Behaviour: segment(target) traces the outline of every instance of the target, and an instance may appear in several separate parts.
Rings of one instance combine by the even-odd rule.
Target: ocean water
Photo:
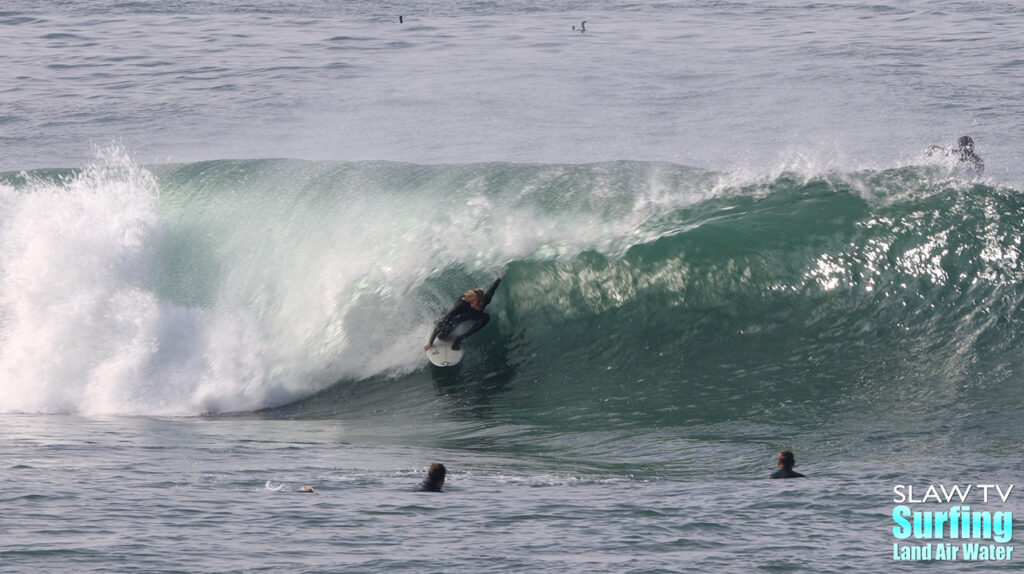
[[[1024,73],[1024,8],[1006,2],[423,2],[15,2],[0,6],[0,571],[6,572],[824,572],[1021,570],[1021,559],[945,559],[945,545],[1014,546],[986,531],[900,536],[896,511],[1015,513],[1024,429],[1024,251],[1021,78]],[[467,287],[486,286],[503,271],[487,327],[468,341],[466,359],[457,368],[433,369],[421,353],[433,323]],[[987,166],[980,175],[927,146],[950,146],[967,133]],[[781,449],[793,449],[806,480],[766,481]],[[450,469],[443,494],[414,492],[433,461]],[[944,496],[953,485],[973,488],[963,499]],[[932,554],[902,561],[900,552],[925,548]]]

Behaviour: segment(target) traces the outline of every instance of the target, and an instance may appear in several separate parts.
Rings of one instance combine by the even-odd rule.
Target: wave
[[[785,172],[745,178],[662,163],[412,165],[388,162],[218,161],[141,167],[115,147],[84,169],[0,174],[0,411],[190,415],[283,407],[311,417],[344,402],[350,414],[423,384],[475,385],[468,407],[487,406],[496,418],[576,424],[677,424],[689,421],[783,416],[818,422],[837,406],[849,412],[885,405],[898,414],[926,405],[948,409],[995,391],[1020,395],[1011,383],[1022,359],[1015,329],[1021,307],[1021,200],[1017,190],[953,177],[942,165],[823,173]],[[434,319],[467,287],[487,284],[499,269],[508,274],[490,309],[495,321],[475,338],[462,369],[442,374],[429,370],[419,351]]]

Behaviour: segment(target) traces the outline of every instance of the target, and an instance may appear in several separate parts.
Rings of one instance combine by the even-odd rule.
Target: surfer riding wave
[[[461,324],[468,321],[474,321],[473,325],[464,333],[456,337],[452,342],[452,350],[460,350],[464,340],[484,327],[489,322],[490,316],[483,311],[491,301],[504,276],[503,272],[494,282],[486,292],[479,288],[469,290],[461,296],[452,309],[442,318],[437,323],[424,350],[430,350],[436,338],[447,341],[455,329]]]

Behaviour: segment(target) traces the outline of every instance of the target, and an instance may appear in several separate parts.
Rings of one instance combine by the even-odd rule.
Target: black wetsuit
[[[428,478],[423,480],[416,490],[419,492],[441,492],[443,483],[439,484]]]
[[[974,171],[975,175],[979,176],[983,175],[985,166],[983,159],[971,150],[961,149],[957,151],[959,162],[969,165],[967,166]]]
[[[490,316],[481,310],[476,310],[461,296],[455,305],[436,325],[429,339],[429,344],[433,344],[436,337],[446,341],[453,331],[462,323],[468,321],[475,321],[474,325],[465,333],[455,338],[452,348],[458,350],[463,340],[483,328],[489,322]],[[489,304],[502,279],[498,277],[483,296],[484,308]]]
[[[796,472],[791,469],[785,468],[781,468],[771,474],[769,478],[775,479],[794,478],[802,478],[807,477],[800,473]]]

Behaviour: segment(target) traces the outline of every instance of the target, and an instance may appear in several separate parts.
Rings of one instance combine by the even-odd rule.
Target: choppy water
[[[0,496],[0,559],[11,571],[529,571],[870,571],[918,567],[947,571],[1017,569],[1016,562],[893,562],[892,511],[895,484],[1013,484],[1021,472],[1021,204],[1019,71],[1023,15],[1018,6],[945,2],[860,5],[852,3],[506,4],[254,3],[61,3],[16,3],[0,10],[4,108],[0,115]],[[490,308],[493,319],[456,370],[432,370],[419,352],[434,319],[467,287],[487,284],[500,269],[508,273]],[[987,166],[981,178],[923,150],[972,134]],[[782,448],[793,448],[807,481],[764,481]],[[444,495],[413,493],[428,464],[439,460],[451,469]],[[971,500],[977,510],[1016,510],[1015,496],[1002,505]]]

